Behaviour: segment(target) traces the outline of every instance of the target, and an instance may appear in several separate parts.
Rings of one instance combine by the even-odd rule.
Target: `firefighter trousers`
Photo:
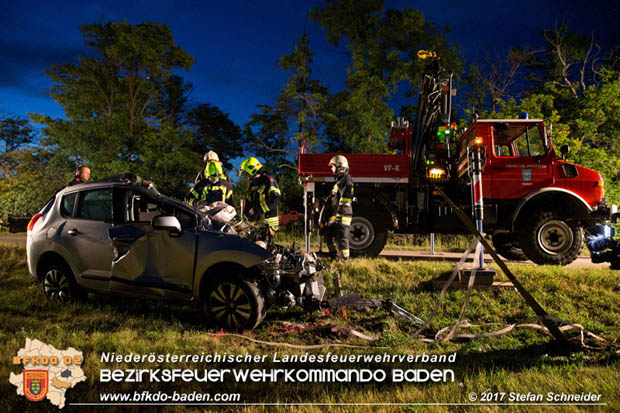
[[[349,225],[345,225],[341,222],[336,222],[327,226],[325,234],[325,240],[328,247],[330,256],[333,258],[337,257],[348,261],[350,255],[349,244]]]

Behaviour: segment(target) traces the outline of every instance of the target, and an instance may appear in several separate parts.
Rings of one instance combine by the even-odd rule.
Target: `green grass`
[[[390,232],[384,249],[389,250],[404,250],[429,251],[431,247],[430,235],[396,234]],[[471,236],[447,234],[436,234],[435,239],[435,251],[456,252],[464,251],[468,246],[471,241]],[[305,246],[305,238],[303,234],[303,228],[294,227],[289,231],[281,230],[277,236],[278,242],[289,245],[295,242],[295,245],[301,247]],[[318,238],[315,231],[312,235],[311,240],[311,247],[318,248]],[[328,248],[323,243],[323,249]]]
[[[415,329],[408,322],[388,316],[383,310],[353,311],[331,315],[278,310],[268,312],[265,322],[245,336],[261,340],[299,344],[343,343],[367,346],[365,350],[336,348],[308,351],[312,354],[332,353],[337,354],[446,354],[458,352],[455,365],[412,364],[369,364],[369,368],[454,368],[456,378],[454,383],[408,384],[386,382],[378,384],[288,383],[235,383],[231,380],[223,383],[100,383],[98,375],[101,368],[260,368],[329,367],[322,365],[276,365],[272,363],[243,365],[182,363],[174,364],[100,363],[100,352],[149,354],[199,354],[203,353],[303,354],[306,350],[269,347],[234,337],[212,337],[198,306],[148,300],[132,300],[91,294],[87,302],[65,305],[46,301],[40,285],[29,278],[25,264],[25,252],[23,247],[0,245],[0,349],[3,355],[0,364],[0,411],[51,410],[49,402],[33,403],[15,394],[15,387],[8,382],[9,371],[17,373],[22,369],[11,364],[11,359],[28,338],[35,338],[61,349],[73,347],[83,352],[85,359],[83,368],[89,380],[67,391],[67,402],[96,402],[101,392],[168,391],[230,392],[241,393],[241,402],[384,403],[419,403],[466,402],[470,391],[601,393],[607,407],[531,406],[512,406],[509,411],[617,411],[620,402],[620,360],[616,349],[563,352],[556,347],[549,336],[531,329],[518,329],[500,337],[441,343],[403,342]],[[514,265],[510,268],[550,315],[581,324],[610,342],[620,340],[620,273],[605,269],[587,269]],[[453,262],[401,262],[382,259],[355,259],[348,263],[334,264],[341,272],[344,291],[357,291],[366,297],[390,298],[419,317],[426,318],[434,307],[440,292],[424,287],[423,283],[453,269]],[[473,324],[485,325],[467,332],[495,329],[508,323],[517,323],[533,318],[533,313],[514,289],[498,289],[487,291],[473,291],[465,318]],[[431,332],[456,322],[466,291],[449,290],[444,304],[431,326]],[[502,406],[408,406],[403,411],[504,411]],[[396,407],[306,406],[302,411],[394,411]],[[329,331],[331,326],[348,326],[378,339],[372,343],[349,337],[335,336]],[[245,411],[298,411],[299,407],[250,406]],[[203,407],[203,411],[237,411],[241,407]],[[330,294],[334,276],[330,271],[326,276]],[[126,406],[122,410],[147,411],[146,407]],[[166,406],[160,410],[173,411],[185,408]],[[395,346],[387,351],[373,346]],[[295,325],[299,332],[284,332]],[[69,404],[64,410],[81,410]],[[360,367],[347,364],[344,368]]]

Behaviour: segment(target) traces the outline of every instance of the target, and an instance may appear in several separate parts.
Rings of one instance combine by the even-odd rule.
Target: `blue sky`
[[[310,0],[202,1],[145,0],[133,1],[46,1],[23,0],[5,2],[0,18],[0,48],[2,55],[0,66],[0,116],[27,116],[28,112],[48,114],[54,117],[63,117],[63,109],[49,97],[50,80],[42,71],[50,66],[74,61],[84,50],[78,25],[124,19],[131,23],[153,21],[170,25],[176,43],[196,58],[196,63],[184,77],[194,84],[193,101],[217,106],[241,127],[247,121],[257,104],[272,104],[288,76],[277,67],[278,58],[283,54],[290,52],[296,43],[296,37],[305,31],[310,36],[310,46],[315,53],[314,76],[334,90],[341,88],[349,62],[343,49],[336,49],[326,44],[323,31],[305,18],[308,11],[322,2]],[[451,25],[449,40],[461,46],[466,57],[472,58],[488,50],[499,50],[507,45],[535,46],[541,42],[540,29],[553,27],[555,22],[567,21],[575,31],[589,34],[593,31],[597,39],[608,45],[620,45],[620,37],[616,25],[620,18],[620,4],[609,1],[579,2],[546,0],[496,1],[420,1],[386,0],[386,6],[394,8],[412,7],[421,10],[427,18],[441,27]]]

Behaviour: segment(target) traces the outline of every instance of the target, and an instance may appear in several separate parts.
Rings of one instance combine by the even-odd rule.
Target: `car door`
[[[112,277],[110,287],[113,292],[123,295],[169,297],[184,299],[191,298],[194,273],[194,264],[196,249],[196,217],[189,212],[148,194],[134,190],[126,190],[117,194],[122,201],[116,204],[121,208],[123,222],[110,229],[110,238],[114,246],[114,256],[112,260]],[[154,229],[151,222],[157,215],[175,215],[181,223],[182,230],[179,234],[173,231]]]
[[[537,189],[551,185],[553,181],[553,172],[549,158],[550,154],[544,140],[539,125],[511,125],[510,128],[502,129],[494,128],[494,146],[488,163],[489,167],[483,177],[491,180],[491,192],[488,196],[497,199],[520,199]]]
[[[77,194],[73,193],[66,195],[60,212],[67,218],[60,232],[61,242],[68,252],[69,259],[81,280],[80,284],[88,288],[104,291],[108,290],[111,273],[112,245],[108,236],[108,231],[113,225],[113,194],[111,186],[81,190]]]

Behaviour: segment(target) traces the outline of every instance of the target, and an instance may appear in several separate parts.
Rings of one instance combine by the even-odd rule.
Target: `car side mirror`
[[[567,145],[562,145],[560,148],[560,152],[562,156],[562,159],[566,159],[570,151],[570,147]]]
[[[154,217],[152,221],[152,225],[155,230],[167,230],[173,233],[179,234],[182,230],[180,222],[177,217],[173,216],[163,215],[159,215]]]

